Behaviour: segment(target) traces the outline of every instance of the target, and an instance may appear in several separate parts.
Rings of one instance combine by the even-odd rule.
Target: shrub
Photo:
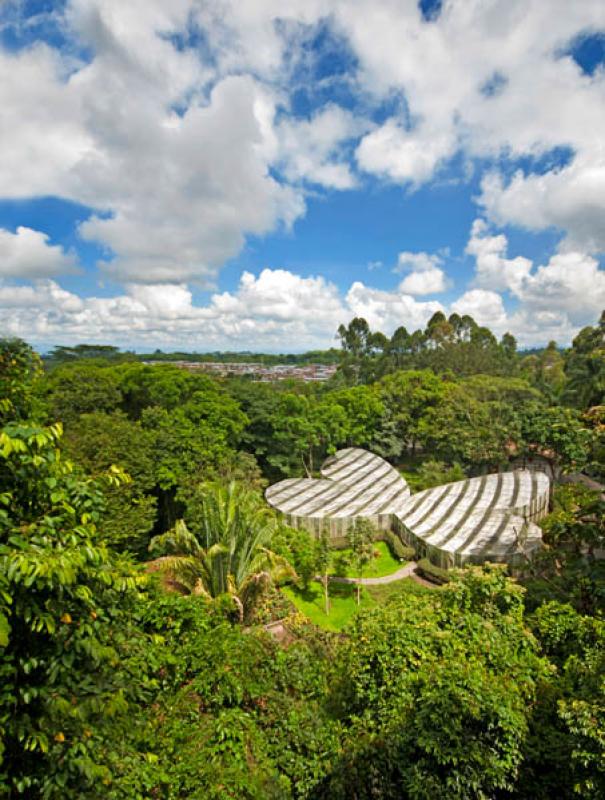
[[[435,565],[427,558],[423,558],[418,563],[416,568],[418,573],[429,580],[439,584],[447,584],[450,580],[449,572],[445,569],[440,568]]]
[[[387,545],[392,556],[394,559],[408,561],[413,559],[415,555],[415,548],[405,545],[401,540],[398,535],[391,531],[383,531],[383,539]]]

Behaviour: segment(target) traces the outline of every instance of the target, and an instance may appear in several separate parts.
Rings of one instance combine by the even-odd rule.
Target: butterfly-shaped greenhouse
[[[460,566],[466,563],[498,562],[517,563],[541,546],[541,529],[534,523],[548,512],[550,481],[544,473],[521,470],[496,473],[451,483],[412,494],[404,478],[381,457],[360,448],[346,448],[327,458],[321,469],[322,479],[286,479],[268,488],[266,492],[267,503],[283,514],[290,525],[318,534],[327,524],[332,542],[337,545],[344,543],[348,527],[358,517],[368,518],[378,529],[396,531],[407,544],[414,546],[420,558],[426,556],[442,567]]]

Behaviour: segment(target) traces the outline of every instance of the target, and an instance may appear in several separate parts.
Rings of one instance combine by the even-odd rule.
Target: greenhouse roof
[[[410,491],[406,482],[393,467],[380,457],[365,450],[357,448],[349,448],[340,451],[325,461],[321,469],[322,479],[287,479],[267,489],[266,498],[273,507],[286,514],[293,514],[299,517],[351,517],[398,513],[402,512],[410,495]]]
[[[550,480],[544,473],[519,470],[482,476],[447,484],[411,495],[406,482],[392,466],[379,456],[358,448],[349,448],[339,451],[325,462],[321,471],[322,479],[292,479],[281,481],[268,489],[266,495],[268,502],[287,517],[291,524],[313,528],[319,520],[353,520],[358,517],[370,518],[381,527],[394,527],[408,540],[442,563],[454,563],[509,560],[520,553],[529,552],[541,543],[541,530],[533,523],[548,511]]]

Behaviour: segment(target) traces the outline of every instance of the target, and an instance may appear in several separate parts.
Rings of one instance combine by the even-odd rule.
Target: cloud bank
[[[440,256],[402,251],[399,257],[399,269],[413,270],[393,290],[380,290],[355,280],[344,293],[321,276],[303,277],[284,269],[265,269],[257,276],[245,271],[235,292],[214,293],[206,305],[194,304],[192,293],[185,283],[163,284],[128,283],[124,294],[109,298],[82,298],[49,279],[34,281],[33,286],[14,286],[8,282],[0,283],[0,313],[4,316],[6,333],[39,341],[67,342],[111,340],[128,347],[166,346],[192,350],[252,349],[275,351],[312,349],[334,345],[337,326],[355,316],[364,316],[372,328],[390,334],[402,324],[410,330],[422,328],[435,312],[468,314],[500,335],[511,330],[523,345],[531,345],[546,338],[569,339],[580,325],[595,320],[605,304],[605,275],[594,258],[573,252],[556,254],[544,265],[535,265],[527,258],[508,258],[506,236],[492,235],[484,221],[479,219],[473,224],[466,251],[474,257],[476,286],[449,303],[433,300],[419,300],[412,296],[426,291],[410,292],[409,279],[432,280],[434,271],[442,275]],[[507,312],[501,293],[488,288],[497,279],[497,287],[521,301],[515,311]]]

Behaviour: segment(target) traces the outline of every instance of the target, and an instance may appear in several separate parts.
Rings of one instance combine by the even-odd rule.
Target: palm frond
[[[191,556],[175,556],[166,556],[156,559],[152,564],[159,566],[159,571],[186,587],[191,593],[200,578],[200,564],[199,559]]]
[[[149,551],[168,554],[175,554],[196,556],[201,550],[200,544],[195,536],[187,527],[182,519],[176,522],[175,526],[166,533],[153,537],[149,546]]]
[[[162,559],[163,568],[188,588],[191,593],[215,598],[228,593],[236,603],[241,618],[248,617],[252,607],[271,584],[298,576],[286,559],[274,553],[269,546],[276,527],[275,516],[256,493],[233,482],[228,485],[208,484],[202,502],[196,537],[181,519],[168,533],[153,538],[150,550],[168,554]]]
[[[243,621],[248,621],[254,609],[258,604],[261,597],[265,595],[271,585],[272,581],[271,577],[268,572],[261,572],[256,574],[249,576],[244,584],[240,589],[239,596],[243,609]]]

